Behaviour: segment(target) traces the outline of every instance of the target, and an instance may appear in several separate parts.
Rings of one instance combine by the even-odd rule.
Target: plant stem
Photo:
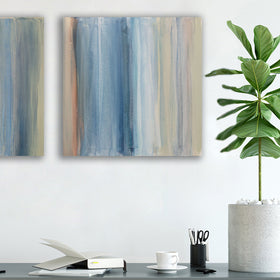
[[[261,143],[262,138],[260,136],[258,139],[258,186],[258,198],[260,202],[262,199],[262,185],[261,162]],[[258,91],[258,118],[262,117],[261,116],[261,93],[262,92]]]
[[[262,185],[261,178],[262,180],[261,175],[261,142],[262,138],[259,138],[258,155],[258,171],[259,187],[258,193],[259,195],[259,201],[263,200],[262,199]]]

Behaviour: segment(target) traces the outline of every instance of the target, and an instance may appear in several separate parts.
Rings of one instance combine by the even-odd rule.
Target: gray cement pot
[[[230,204],[228,208],[229,217],[228,218],[229,269],[234,271],[249,272],[280,272],[280,205],[242,205]]]

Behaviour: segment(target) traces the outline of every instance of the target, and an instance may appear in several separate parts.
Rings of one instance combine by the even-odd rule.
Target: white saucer
[[[176,273],[178,271],[183,270],[188,268],[185,266],[177,265],[177,267],[175,268],[158,268],[158,266],[156,265],[150,265],[146,267],[153,270],[155,270],[159,273]]]

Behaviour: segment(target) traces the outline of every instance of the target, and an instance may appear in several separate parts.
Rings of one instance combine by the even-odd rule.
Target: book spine
[[[124,268],[124,260],[122,259],[88,259],[88,264],[87,262],[88,269],[106,268]]]

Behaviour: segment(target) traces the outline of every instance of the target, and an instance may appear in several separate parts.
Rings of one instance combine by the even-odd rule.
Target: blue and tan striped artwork
[[[64,22],[64,84],[63,107],[63,150],[65,156],[196,156],[201,154],[201,51],[202,47],[201,36],[201,19],[197,17],[65,17]]]
[[[0,17],[0,156],[42,156],[44,143],[43,122],[43,57],[44,35],[43,18]]]

